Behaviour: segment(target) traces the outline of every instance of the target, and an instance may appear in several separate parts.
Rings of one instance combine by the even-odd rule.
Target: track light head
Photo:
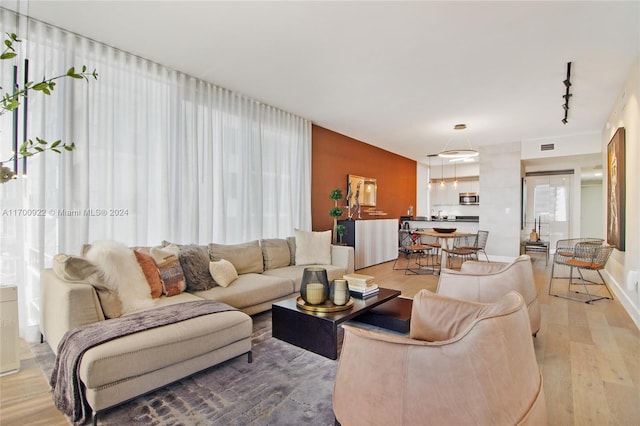
[[[568,93],[562,96],[562,97],[567,100],[571,97],[572,97],[572,94]]]
[[[566,103],[561,106],[563,107],[565,111],[568,111],[569,108],[568,103],[567,105]]]
[[[565,87],[569,88],[572,85],[570,81],[568,80],[570,79],[567,79],[563,81],[563,82],[565,86]]]
[[[565,118],[564,117],[561,121],[562,123],[566,125],[568,122],[569,121]]]

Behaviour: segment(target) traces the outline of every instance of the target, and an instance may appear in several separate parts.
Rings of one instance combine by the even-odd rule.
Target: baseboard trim
[[[614,279],[606,269],[601,271],[607,282],[607,283],[612,291],[628,313],[638,329],[640,329],[640,307],[636,306],[631,299],[629,294],[625,291],[623,286]]]

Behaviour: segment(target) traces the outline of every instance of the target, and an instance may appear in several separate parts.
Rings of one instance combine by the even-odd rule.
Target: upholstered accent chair
[[[520,294],[513,291],[491,304],[462,301],[423,290],[414,297],[409,337],[377,330],[344,325],[345,335],[334,386],[333,407],[337,422],[343,426],[360,425],[538,425],[548,424],[542,379],[535,356],[526,307]]]
[[[535,284],[531,260],[528,255],[520,255],[512,263],[473,261],[467,261],[463,263],[460,271],[447,269],[442,269],[436,293],[442,295],[474,302],[489,303],[497,301],[505,294],[512,290],[519,292],[524,298],[528,311],[532,335],[535,336],[540,329],[541,319],[539,300]]]

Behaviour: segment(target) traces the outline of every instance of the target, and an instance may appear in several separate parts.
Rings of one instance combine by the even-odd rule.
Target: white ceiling
[[[466,134],[474,147],[533,139],[601,132],[633,62],[640,52],[640,2],[400,2],[326,2],[102,1],[1,1],[0,6],[20,9],[22,13],[144,57],[309,119],[321,126],[418,161],[426,161],[426,155],[439,152],[453,135],[453,124],[467,123]],[[573,61],[570,108],[567,125],[562,124],[566,69],[568,61]]]

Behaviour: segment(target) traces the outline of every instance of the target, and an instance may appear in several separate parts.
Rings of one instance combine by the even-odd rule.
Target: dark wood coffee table
[[[272,304],[272,335],[279,339],[331,359],[337,359],[337,348],[338,326],[342,323],[358,316],[381,304],[401,295],[401,291],[380,288],[379,294],[365,299],[353,298],[354,306],[348,310],[331,313],[320,313],[306,310],[298,307],[296,303],[297,296]]]

